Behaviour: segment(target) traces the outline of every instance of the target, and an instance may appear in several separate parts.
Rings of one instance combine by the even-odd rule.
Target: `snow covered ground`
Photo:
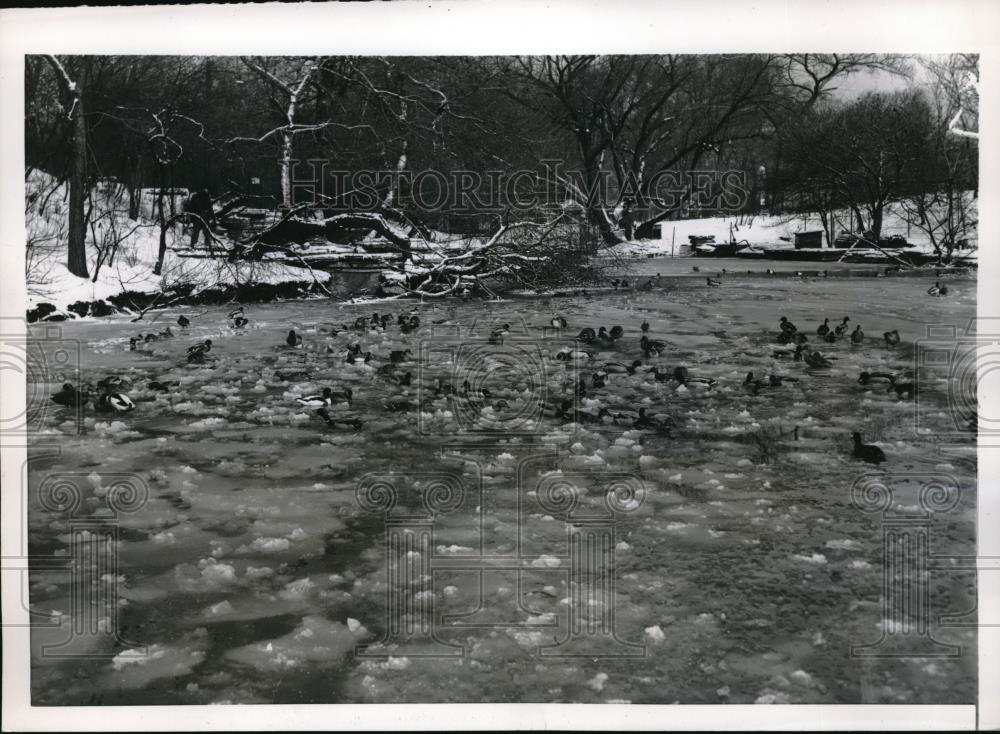
[[[116,475],[137,475],[149,489],[149,501],[119,519],[116,574],[98,581],[114,589],[122,638],[147,648],[138,652],[98,634],[73,638],[74,650],[95,656],[70,661],[37,653],[31,674],[34,704],[509,701],[674,703],[975,703],[975,628],[934,629],[936,639],[964,646],[961,658],[855,659],[849,649],[880,637],[881,531],[876,518],[851,505],[850,488],[858,476],[875,471],[904,492],[908,476],[944,472],[957,478],[963,491],[958,507],[934,525],[934,553],[957,556],[975,553],[976,452],[972,434],[949,436],[950,454],[938,452],[940,436],[956,431],[947,403],[955,378],[921,366],[921,421],[915,424],[914,402],[856,383],[862,369],[912,373],[914,344],[932,323],[964,326],[975,313],[975,280],[955,278],[948,298],[929,298],[927,278],[854,279],[726,278],[719,289],[685,278],[648,293],[618,292],[588,297],[418,305],[418,331],[333,332],[376,309],[314,301],[250,306],[245,330],[230,329],[223,309],[174,309],[135,325],[122,316],[61,324],[65,337],[81,341],[84,382],[115,374],[131,379],[135,411],[109,417],[85,408],[81,433],[69,411],[48,403],[35,444],[60,447],[29,464],[29,526],[32,556],[71,554],[71,519],[39,502],[38,488],[51,473],[74,473],[82,495],[76,519],[99,519]],[[539,486],[560,474],[575,479],[582,510],[601,507],[603,475],[623,473],[640,481],[645,500],[615,520],[615,630],[621,641],[646,645],[643,658],[602,657],[588,642],[581,657],[544,657],[537,650],[564,636],[573,589],[567,574],[566,525],[551,504],[539,504]],[[468,491],[461,497],[433,490],[452,511],[437,516],[434,542],[386,565],[386,518],[366,511],[355,494],[362,476],[395,472],[403,485],[431,493],[426,474],[459,477]],[[632,422],[572,423],[535,411],[538,401],[570,396],[577,371],[588,377],[606,363],[636,360],[717,380],[712,390],[655,381],[649,373],[616,374],[580,402],[581,411],[632,414],[640,407],[674,421],[673,437],[634,428]],[[378,643],[387,632],[387,583],[413,612],[433,601],[435,614],[472,614],[473,626],[439,626],[436,636],[465,654],[437,658]],[[862,345],[822,344],[834,365],[825,371],[772,357],[777,321],[783,314],[812,335],[823,318],[849,317],[869,335]],[[108,614],[99,608],[73,609],[66,572],[36,569],[31,576],[31,606],[55,625],[32,630],[35,648],[62,639],[77,616]],[[619,344],[570,365],[553,357],[582,326],[624,326]],[[933,617],[974,608],[975,582],[968,572],[934,575]],[[361,419],[360,431],[331,428],[294,399],[325,387],[353,389],[353,403],[332,405],[330,414]],[[413,351],[411,387],[395,385],[377,374],[393,349]],[[129,352],[128,337],[170,324],[183,312],[193,323],[175,336]],[[852,430],[883,447],[889,462],[875,469],[850,456]],[[753,396],[741,385],[748,370],[799,378]],[[519,556],[518,571],[502,563],[485,573],[455,567],[480,551],[491,558]],[[437,379],[489,388],[490,397],[433,395]],[[663,356],[645,359],[638,345],[642,320],[668,345]],[[396,564],[426,561],[443,562],[430,579],[408,582]],[[509,428],[513,416],[531,435],[497,442],[469,429]],[[184,351],[206,337],[214,341],[206,365],[187,365]],[[344,362],[346,346],[356,340],[376,356],[367,365]],[[504,322],[512,327],[504,345],[487,344],[488,329]],[[565,334],[542,331],[554,312],[570,321]],[[903,343],[888,351],[880,335],[898,328]],[[391,412],[389,401],[420,402],[420,411]],[[421,508],[418,496],[400,496],[399,513]],[[304,337],[301,349],[284,344],[290,327]],[[150,380],[179,382],[164,393],[147,388]],[[374,645],[375,658],[355,655],[358,645]],[[775,449],[770,464],[753,435]],[[46,382],[33,387],[46,395],[59,385]]]
[[[689,254],[689,236],[714,236],[716,244],[746,240],[750,245],[774,247],[791,247],[795,232],[822,231],[823,227],[818,215],[755,215],[711,217],[661,222],[661,238],[626,243],[610,250],[624,256],[639,256],[649,254],[671,255],[672,249],[675,255]],[[909,226],[897,206],[890,206],[883,223],[882,236],[902,235],[921,252],[932,252],[930,240],[926,233],[915,227]],[[839,218],[845,224],[848,220],[847,212],[841,212]]]

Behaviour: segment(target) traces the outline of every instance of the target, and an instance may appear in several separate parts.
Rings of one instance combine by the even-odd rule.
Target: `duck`
[[[367,318],[363,316],[358,316],[353,323],[352,328],[357,331],[367,331],[368,329],[369,323]]]
[[[597,372],[592,375],[592,385],[594,389],[598,389],[606,387],[607,381],[607,374],[602,372]]]
[[[539,406],[544,416],[564,420],[569,419],[573,406],[573,401],[568,399],[563,399],[557,404],[549,405],[540,401]]]
[[[500,327],[494,328],[491,332],[488,341],[489,344],[498,345],[503,345],[505,334],[509,333],[510,328],[510,324],[504,324]]]
[[[848,326],[849,321],[850,321],[849,317],[845,316],[841,324],[838,324],[835,328],[835,334],[839,337],[843,336],[847,332]]]
[[[589,327],[585,327],[579,333],[575,338],[576,341],[580,341],[586,344],[590,344],[596,341],[597,335],[594,329]]]
[[[756,378],[753,371],[749,371],[746,376],[743,385],[755,394],[757,394],[760,390],[771,386],[769,381]]]
[[[114,389],[126,389],[132,385],[127,378],[123,378],[117,375],[110,375],[97,382],[97,386],[106,392]]]
[[[285,341],[288,346],[294,348],[302,346],[303,342],[301,335],[297,334],[294,329],[289,331]]]
[[[624,329],[620,325],[616,325],[611,328],[608,335],[611,340],[615,341],[621,338],[624,334]]]
[[[825,318],[824,322],[818,327],[817,331],[817,335],[821,336],[825,336],[831,332],[829,325],[829,318]]]
[[[639,285],[639,290],[645,292],[651,292],[653,289],[653,283],[652,278],[644,282],[640,287]]]
[[[648,370],[647,369],[647,374],[653,374],[654,378],[657,382],[668,382],[673,380],[673,371],[661,371],[659,367],[655,366]]]
[[[934,285],[927,290],[928,295],[937,296],[941,295],[941,287],[938,281]]]
[[[180,383],[179,381],[152,381],[147,384],[147,389],[159,392],[167,392],[175,388],[179,387]]]
[[[411,350],[407,349],[401,350],[392,350],[390,353],[390,363],[397,364],[407,361],[412,355]]]
[[[864,339],[864,334],[860,325],[857,325],[855,329],[851,335],[851,342],[854,344],[859,344],[863,343]]]
[[[784,316],[779,318],[779,328],[781,332],[786,333],[793,333],[797,332],[797,327]]]
[[[473,390],[469,381],[464,379],[462,389],[462,396],[468,398],[472,397]],[[493,398],[492,392],[487,388],[481,388],[474,392],[476,392],[483,397],[489,399]]]
[[[650,324],[645,320],[641,323],[640,328],[640,330],[643,334],[648,333],[650,329]]]
[[[248,319],[242,316],[238,316],[233,320],[232,324],[234,328],[241,329],[245,327],[248,323]]]
[[[57,404],[65,407],[80,408],[89,400],[89,396],[86,392],[77,390],[71,383],[64,383],[58,392],[51,394],[51,400]]]
[[[805,352],[803,358],[808,366],[814,368],[828,368],[832,367],[832,362],[817,351],[813,351],[811,352]]]
[[[671,434],[672,424],[668,419],[660,419],[648,415],[645,407],[639,407],[637,416],[632,423],[634,428],[641,430],[654,430],[658,432],[669,436]]]
[[[897,329],[884,332],[883,336],[886,348],[894,347],[900,343],[900,337]]]
[[[602,326],[599,329],[594,342],[592,342],[602,349],[613,349],[615,346],[615,340],[608,332],[606,328]]]
[[[177,324],[182,328],[186,328],[190,325],[190,321],[187,317],[182,314],[178,316],[177,320]]]
[[[710,388],[716,386],[716,380],[711,378],[695,377],[691,377],[686,367],[679,366],[674,369],[673,374],[674,380],[684,386],[693,385],[698,385]]]
[[[607,363],[604,368],[604,372],[611,374],[624,374],[635,375],[637,368],[642,366],[642,361],[637,359],[632,362],[631,365],[615,362]]]
[[[402,333],[410,333],[418,329],[420,325],[420,321],[418,316],[412,315],[399,326]]]
[[[948,293],[948,287],[945,285],[940,285],[939,288],[939,295],[942,296],[946,296]]]
[[[142,340],[142,335],[140,334],[137,336],[130,337],[129,342],[129,351],[136,351],[138,342]]]
[[[417,407],[413,402],[405,399],[396,399],[385,402],[384,407],[388,412],[410,412],[416,409]]]
[[[897,396],[902,399],[912,399],[916,393],[916,389],[914,383],[899,383],[895,376],[890,376],[889,381],[888,392],[895,392]]]
[[[661,355],[665,350],[667,345],[664,341],[658,340],[651,340],[644,334],[640,339],[640,345],[647,358],[654,355]]]
[[[348,354],[357,355],[361,354],[361,349],[360,342],[355,342],[348,345],[347,350]]]
[[[573,422],[580,423],[603,423],[606,417],[610,416],[610,410],[606,407],[602,407],[597,414],[577,409],[572,412]]]
[[[370,322],[371,326],[382,328],[382,320],[380,316],[377,312],[374,312],[370,318]]]
[[[708,287],[717,287],[721,286],[721,282],[710,277],[706,277],[706,283]]]
[[[191,346],[187,351],[187,362],[195,364],[202,364],[205,362],[207,353],[211,351],[212,343],[212,339],[207,339],[202,342]]]
[[[94,403],[95,409],[101,412],[129,412],[134,410],[135,406],[133,402],[125,393],[106,391]]]
[[[827,343],[837,343],[837,337],[835,332],[830,331],[821,338]]]
[[[332,405],[333,401],[332,396],[332,389],[328,387],[324,387],[321,394],[313,394],[294,398],[296,403],[304,407],[316,408],[328,406]]]
[[[852,435],[854,444],[853,451],[853,457],[873,464],[879,464],[886,461],[886,457],[882,449],[876,446],[862,443],[861,433],[855,431]]]
[[[400,386],[410,386],[412,383],[412,372],[408,371],[400,375],[393,373],[391,373],[385,377],[390,382],[391,382]]]
[[[700,268],[697,266],[693,266],[692,269],[692,271],[697,273],[700,272]]]
[[[781,387],[784,382],[797,382],[799,381],[798,377],[770,374],[768,378],[770,387]]]
[[[383,314],[380,319],[380,325],[383,330],[387,328],[392,322],[392,316],[389,314]]]
[[[230,321],[234,321],[236,319],[245,315],[244,308],[243,306],[238,306],[238,307],[229,312],[228,316],[227,316]]]
[[[876,372],[863,371],[861,372],[857,381],[861,385],[866,386],[872,384],[873,380],[883,379],[889,382],[895,379],[894,375]]]
[[[567,328],[568,324],[567,320],[563,316],[559,315],[555,315],[550,321],[550,325],[555,329],[559,330]]]
[[[577,362],[581,361],[585,362],[593,360],[593,356],[591,353],[584,350],[576,350],[565,348],[558,352],[555,356],[558,361],[568,362]]]
[[[581,376],[578,381],[575,385],[574,390],[576,396],[582,398],[587,396],[587,388],[586,379]]]
[[[319,408],[315,413],[322,418],[327,426],[333,428],[340,428],[358,431],[362,428],[362,421],[356,417],[334,417],[330,415],[326,408]]]
[[[349,348],[344,361],[349,364],[362,363],[366,363],[370,362],[373,356],[371,351],[360,352],[362,351],[353,352]]]
[[[444,379],[439,377],[436,381],[434,393],[435,396],[448,395],[452,395],[456,394],[456,390],[453,384],[444,382]]]

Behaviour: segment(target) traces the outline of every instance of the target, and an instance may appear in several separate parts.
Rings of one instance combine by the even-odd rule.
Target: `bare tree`
[[[56,76],[62,97],[62,105],[67,118],[71,122],[73,143],[70,188],[67,269],[74,275],[86,278],[88,274],[86,247],[86,233],[85,203],[89,186],[87,171],[87,131],[83,105],[84,66],[80,65],[76,80],[71,79],[63,64],[53,55],[45,55]]]

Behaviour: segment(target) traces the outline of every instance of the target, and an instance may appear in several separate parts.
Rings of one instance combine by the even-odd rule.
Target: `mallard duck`
[[[580,377],[574,388],[575,394],[576,396],[581,398],[587,396],[587,388],[586,381],[584,377]]]
[[[864,334],[860,325],[857,325],[855,329],[851,335],[851,342],[854,344],[859,344],[863,343],[864,339]]]
[[[588,327],[583,329],[582,329],[575,339],[582,342],[589,344],[593,343],[597,338],[597,334],[593,328]]]
[[[633,427],[640,430],[654,430],[661,434],[670,435],[672,427],[672,423],[667,419],[660,419],[647,415],[645,406],[638,409],[638,415],[633,422]]]
[[[861,385],[866,386],[872,384],[873,380],[883,379],[889,382],[895,379],[894,375],[884,373],[864,371],[860,373],[857,383]]]
[[[380,315],[376,312],[374,312],[371,317],[370,322],[371,326],[376,327],[382,327],[382,321]]]
[[[650,324],[645,320],[640,324],[640,329],[643,334],[648,333],[650,329]]]
[[[883,336],[886,348],[894,347],[900,343],[900,337],[897,329],[884,332]]]
[[[64,383],[58,392],[51,395],[51,400],[57,404],[66,407],[78,408],[83,406],[89,400],[89,396],[86,392],[77,390],[71,383]]]
[[[410,386],[412,383],[412,373],[408,371],[400,375],[391,372],[387,377],[388,381],[401,386]]]
[[[784,382],[797,382],[799,381],[797,377],[770,374],[768,379],[769,381],[770,387],[778,387],[782,386]]]
[[[202,342],[191,346],[187,351],[187,359],[188,363],[201,364],[205,362],[207,353],[211,351],[212,343],[212,339],[207,339]]]
[[[510,328],[510,324],[504,324],[500,327],[494,328],[491,332],[487,343],[497,345],[503,345],[505,334],[509,333]]]
[[[939,288],[939,295],[942,296],[946,296],[948,293],[948,287],[945,285],[940,285]]]
[[[708,287],[717,287],[721,286],[721,282],[710,277],[706,277],[706,283]]]
[[[797,331],[797,327],[784,316],[779,318],[779,328],[781,332],[788,333],[794,333]]]
[[[872,445],[864,444],[860,433],[855,431],[852,435],[854,444],[853,451],[853,457],[869,463],[878,464],[886,461],[886,457],[883,451],[879,447]]]
[[[359,352],[353,352],[348,350],[344,361],[349,364],[362,363],[367,363],[371,361],[373,356],[371,351]]]
[[[666,343],[660,340],[651,340],[644,334],[640,339],[640,346],[647,357],[662,354],[666,348]]]
[[[631,365],[615,362],[607,363],[604,368],[604,372],[611,374],[622,374],[626,373],[630,375],[635,375],[637,368],[642,366],[642,360],[634,360]]]
[[[244,306],[239,306],[228,313],[228,318],[231,320],[244,315]]]
[[[895,392],[898,397],[904,399],[911,399],[915,396],[916,389],[914,383],[899,383],[895,376],[890,376],[889,381],[888,392]]]
[[[845,316],[842,322],[835,327],[835,334],[839,337],[844,336],[848,329],[849,317]]]
[[[653,374],[654,378],[657,382],[668,382],[673,380],[673,371],[661,371],[659,367],[655,366],[648,370],[647,369],[647,374]]]
[[[98,387],[105,391],[125,389],[131,388],[131,383],[127,378],[123,378],[117,375],[110,375],[97,382],[97,387]]]
[[[934,285],[927,290],[928,295],[937,296],[941,295],[941,286],[937,281]]]
[[[412,355],[411,350],[407,349],[401,350],[392,350],[390,353],[390,363],[397,364],[407,361]]]
[[[770,387],[770,382],[756,378],[753,371],[749,371],[747,374],[743,384],[745,388],[756,394],[762,389],[765,388]]]
[[[717,384],[715,380],[711,378],[695,377],[690,376],[688,369],[682,366],[677,366],[672,373],[675,381],[684,386],[701,386],[711,388]]]
[[[455,395],[456,390],[453,384],[445,382],[444,379],[439,377],[436,381],[434,393],[435,396],[448,395]]]
[[[563,329],[567,328],[568,324],[567,320],[563,316],[559,315],[555,315],[550,321],[551,326],[556,329]]]
[[[463,380],[462,393],[463,397],[473,397],[473,388],[468,380]],[[474,392],[485,398],[490,399],[494,396],[488,388],[480,388]]]
[[[601,372],[597,372],[592,375],[592,384],[593,388],[598,389],[606,387],[607,381],[607,375]]]
[[[392,316],[389,314],[383,314],[380,318],[380,325],[382,329],[386,329],[392,322]]]
[[[294,329],[289,331],[285,341],[288,346],[294,348],[302,346],[303,342],[301,335],[297,334]]]
[[[362,421],[356,417],[334,417],[330,415],[326,408],[320,408],[315,412],[319,417],[323,419],[327,426],[333,428],[352,430],[356,431],[362,428]]]
[[[824,322],[818,327],[817,332],[818,336],[825,336],[830,333],[831,330],[829,326],[829,318],[825,318]]]
[[[233,320],[232,324],[234,328],[241,329],[245,327],[248,323],[248,319],[242,316],[238,316]]]
[[[412,315],[399,326],[402,333],[410,333],[418,329],[420,324],[420,320],[418,316]]]
[[[177,319],[177,324],[182,328],[186,328],[190,325],[190,321],[187,317],[183,315],[179,315]]]
[[[152,381],[147,384],[147,389],[159,392],[167,392],[180,386],[179,381]]]
[[[830,368],[832,364],[829,359],[826,358],[817,351],[805,352],[803,356],[804,360],[809,367],[816,368]]]
[[[609,338],[613,341],[620,339],[624,334],[624,329],[619,325],[614,325],[610,330],[608,334]]]
[[[385,410],[392,412],[410,412],[417,409],[417,405],[411,401],[404,399],[395,399],[386,402],[384,405]]]
[[[587,362],[593,360],[593,355],[589,352],[582,350],[576,350],[565,348],[556,353],[555,358],[559,361],[568,362]]]
[[[821,338],[827,343],[836,343],[837,339],[836,334],[832,331],[830,331]]]
[[[135,406],[131,399],[125,394],[116,392],[106,392],[101,394],[94,404],[96,410],[103,412],[128,412],[134,409]]]
[[[129,351],[136,351],[138,342],[142,340],[142,335],[140,334],[137,336],[130,337],[129,342]]]
[[[606,407],[602,407],[597,414],[592,413],[578,409],[573,411],[572,416],[575,423],[603,423],[607,417],[611,415],[610,410]]]

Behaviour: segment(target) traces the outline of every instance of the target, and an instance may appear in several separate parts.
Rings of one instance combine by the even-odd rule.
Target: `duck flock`
[[[311,411],[318,425],[329,430],[361,431],[365,420],[354,409],[357,384],[370,384],[369,404],[374,396],[383,412],[400,414],[453,408],[465,415],[487,412],[495,418],[516,410],[527,397],[515,386],[471,384],[473,380],[447,375],[426,376],[434,367],[415,363],[416,340],[428,337],[415,311],[395,315],[375,313],[357,317],[353,323],[319,328],[321,339],[306,338],[292,327],[274,349],[310,351],[332,365],[343,364],[345,384],[324,386],[316,392],[301,394],[293,390],[288,402]],[[650,334],[650,324],[643,320],[633,332],[620,325],[580,328],[572,338],[568,319],[555,314],[544,329],[567,345],[548,353],[553,368],[565,367],[573,381],[563,381],[561,390],[538,398],[535,414],[558,423],[598,424],[626,427],[674,438],[680,427],[666,405],[613,410],[598,399],[611,382],[634,381],[638,390],[646,379],[682,390],[715,390],[720,381],[688,367],[663,364],[671,356],[669,343]],[[772,358],[804,367],[797,374],[747,374],[740,387],[752,397],[783,388],[786,384],[810,380],[817,372],[831,368],[838,357],[829,350],[837,344],[856,349],[871,341],[847,315],[834,324],[826,317],[811,336],[783,316],[777,321]],[[138,408],[128,393],[133,384],[123,375],[107,375],[94,384],[64,385],[51,399],[58,405],[80,409],[91,406],[96,413],[130,413]],[[856,382],[864,392],[882,387],[902,401],[916,397],[915,382],[900,373],[863,371]],[[180,333],[169,327],[162,331],[129,337],[129,352],[141,352],[152,342],[172,339],[189,330],[191,319],[182,314],[175,319]],[[221,347],[208,338],[195,341],[183,354],[187,365],[210,365]],[[853,433],[853,458],[876,464],[887,460],[881,448],[863,442],[860,430]],[[474,337],[499,351],[511,334],[510,324],[500,324]],[[229,312],[226,326],[232,334],[245,329],[250,322],[242,305]],[[154,394],[178,392],[180,380],[151,380],[145,387]],[[898,330],[884,331],[880,341],[890,351],[901,343]],[[311,381],[309,369],[277,376],[281,379]],[[349,371],[358,367],[371,373],[369,382],[360,382]],[[936,284],[927,292],[933,296],[947,295],[947,287]],[[814,347],[812,341],[823,343],[826,354]],[[415,382],[414,371],[423,376],[423,382]],[[451,323],[441,318],[431,325]],[[600,406],[591,411],[580,406]]]

